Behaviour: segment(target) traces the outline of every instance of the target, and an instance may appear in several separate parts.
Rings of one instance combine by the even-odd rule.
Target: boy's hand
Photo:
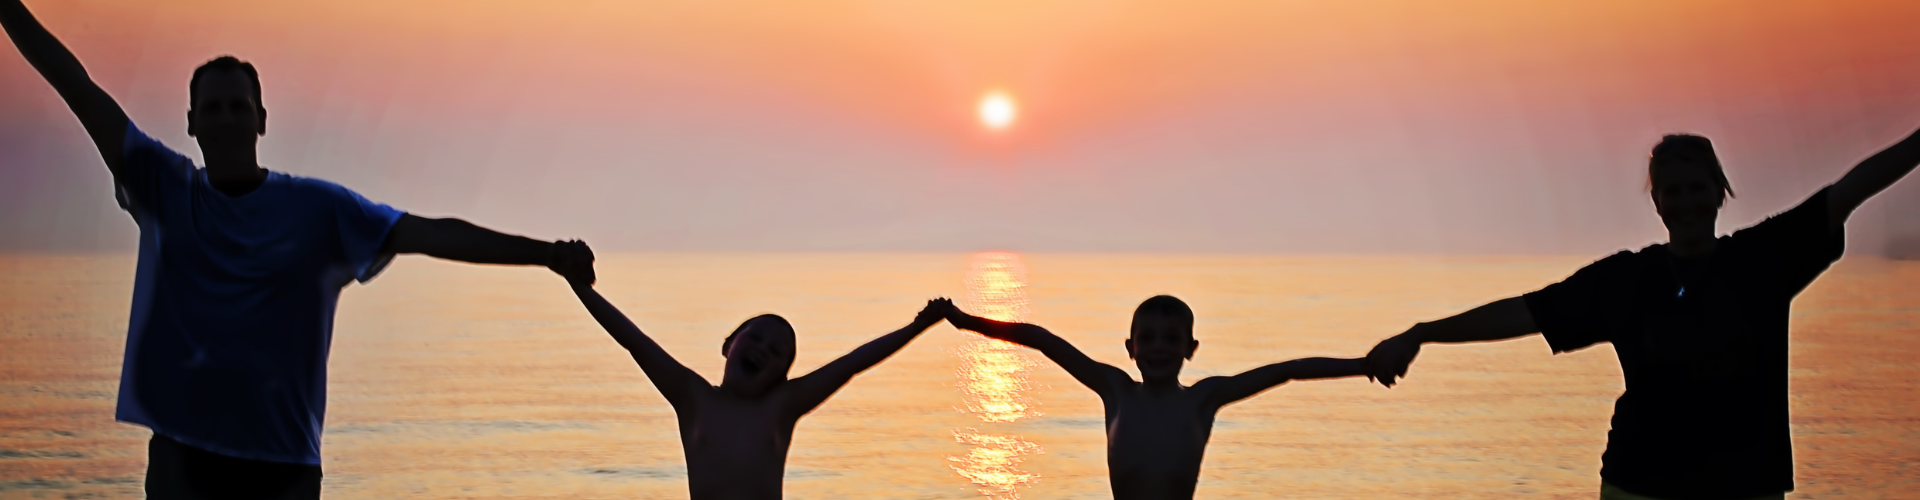
[[[949,300],[943,303],[939,311],[943,318],[951,322],[958,320],[963,320],[970,317]]]
[[[950,299],[943,297],[929,300],[923,310],[917,313],[914,323],[921,325],[931,326],[947,318],[949,310],[955,309]]]
[[[591,286],[596,282],[596,276],[593,267],[594,256],[590,248],[583,241],[572,240],[568,241],[555,242],[549,256],[548,267],[566,279],[571,284],[577,286]]]

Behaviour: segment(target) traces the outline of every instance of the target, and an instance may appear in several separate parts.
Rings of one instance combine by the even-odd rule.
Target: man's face
[[[265,131],[264,111],[253,95],[253,82],[247,74],[238,70],[213,70],[202,74],[195,83],[194,100],[188,114],[188,133],[196,138],[203,146],[230,146],[243,144],[250,147]]]

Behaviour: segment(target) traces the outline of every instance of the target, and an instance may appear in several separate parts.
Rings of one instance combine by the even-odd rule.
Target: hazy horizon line
[[[1023,250],[1001,249],[951,250],[834,250],[812,249],[776,250],[656,250],[634,249],[595,249],[598,255],[912,255],[972,255],[998,253],[1010,253],[1025,256],[1051,256],[1074,255],[1099,256],[1188,256],[1255,257],[1346,258],[1440,258],[1455,259],[1518,258],[1530,259],[1573,258],[1600,258],[1606,255],[1579,253],[1551,253],[1399,252],[1348,252],[1168,251],[1112,250]],[[0,257],[137,257],[137,249],[116,250],[90,249],[66,250],[33,250],[0,248]],[[1920,261],[1920,256],[1895,256],[1880,252],[1856,252],[1851,250],[1844,256],[1850,258],[1867,258],[1892,261]]]

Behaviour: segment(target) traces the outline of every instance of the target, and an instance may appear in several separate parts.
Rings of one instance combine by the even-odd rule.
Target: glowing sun
[[[990,129],[1005,129],[1013,123],[1017,116],[1017,108],[1015,103],[1009,95],[1001,92],[991,92],[980,99],[978,106],[978,115],[982,123]]]

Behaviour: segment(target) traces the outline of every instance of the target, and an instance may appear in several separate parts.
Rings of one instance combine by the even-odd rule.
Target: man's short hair
[[[257,106],[264,108],[261,93],[261,86],[257,70],[251,63],[243,61],[231,55],[223,55],[201,65],[195,69],[190,80],[190,108],[197,105],[197,84],[205,73],[216,71],[240,71],[249,77],[254,100]]]

